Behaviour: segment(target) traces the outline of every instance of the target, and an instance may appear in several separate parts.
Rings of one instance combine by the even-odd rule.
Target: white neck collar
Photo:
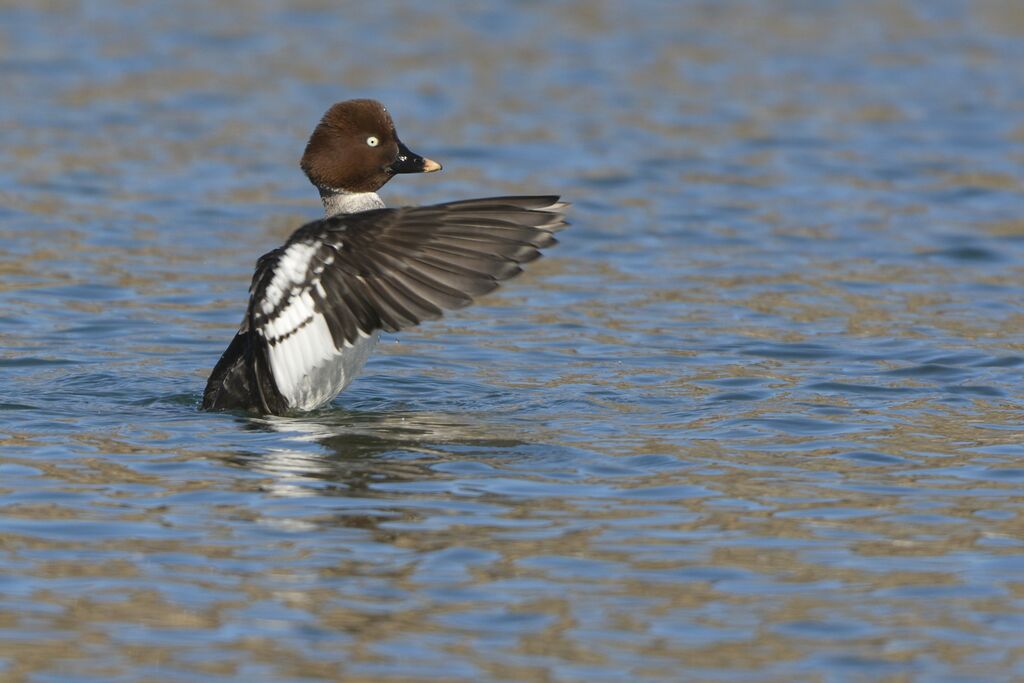
[[[332,188],[319,188],[326,216],[330,217],[339,214],[350,214],[375,209],[384,208],[385,204],[375,192],[349,192]]]

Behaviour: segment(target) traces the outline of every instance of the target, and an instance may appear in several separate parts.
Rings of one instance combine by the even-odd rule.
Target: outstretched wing
[[[337,365],[343,356],[365,361],[370,339],[380,330],[397,331],[440,316],[444,310],[464,307],[521,271],[520,265],[538,258],[540,250],[556,243],[553,233],[566,226],[558,196],[526,196],[477,199],[420,207],[375,210],[314,221],[297,230],[286,244],[260,258],[252,283],[248,317],[252,370],[266,410],[277,413],[296,406],[297,395],[309,403],[325,392],[335,395],[352,377],[345,379],[341,386],[310,387],[308,378],[324,367]]]

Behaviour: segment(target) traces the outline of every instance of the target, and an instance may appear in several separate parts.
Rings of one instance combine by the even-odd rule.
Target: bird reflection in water
[[[423,411],[357,411],[334,408],[317,414],[291,417],[238,418],[245,420],[247,429],[284,435],[284,442],[295,442],[295,447],[271,447],[258,454],[236,452],[228,461],[271,476],[273,480],[265,485],[267,492],[279,496],[300,497],[330,495],[350,497],[381,497],[374,487],[443,479],[449,476],[437,468],[445,462],[469,462],[477,452],[493,455],[494,449],[512,449],[526,444],[511,426],[467,421],[465,416]]]

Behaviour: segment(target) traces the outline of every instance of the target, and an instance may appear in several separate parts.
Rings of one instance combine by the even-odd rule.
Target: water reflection
[[[526,443],[514,438],[511,426],[446,414],[426,411],[364,411],[327,408],[311,415],[300,417],[241,418],[245,430],[280,434],[279,445],[257,453],[240,453],[227,458],[229,462],[272,475],[275,479],[266,489],[276,495],[301,496],[323,495],[364,496],[383,485],[445,478],[437,466],[447,462],[461,462],[480,455],[512,450]],[[286,447],[290,441],[301,445],[292,449]]]

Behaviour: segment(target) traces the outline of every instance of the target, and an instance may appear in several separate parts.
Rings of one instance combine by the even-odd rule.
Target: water
[[[1024,109],[1024,16],[1017,0],[864,2],[571,2],[395,4],[216,3],[4,3],[0,8],[0,673],[2,681],[1004,681],[1024,679],[1024,416],[1020,401],[1024,346]],[[302,418],[258,419],[196,411],[205,377],[235,330],[255,259],[321,209],[296,164],[311,127],[329,103],[356,95],[384,100],[411,148],[445,164],[444,174],[396,179],[383,192],[391,205],[520,192],[559,192],[575,204],[560,246],[483,304],[384,341],[362,377],[329,408]]]

